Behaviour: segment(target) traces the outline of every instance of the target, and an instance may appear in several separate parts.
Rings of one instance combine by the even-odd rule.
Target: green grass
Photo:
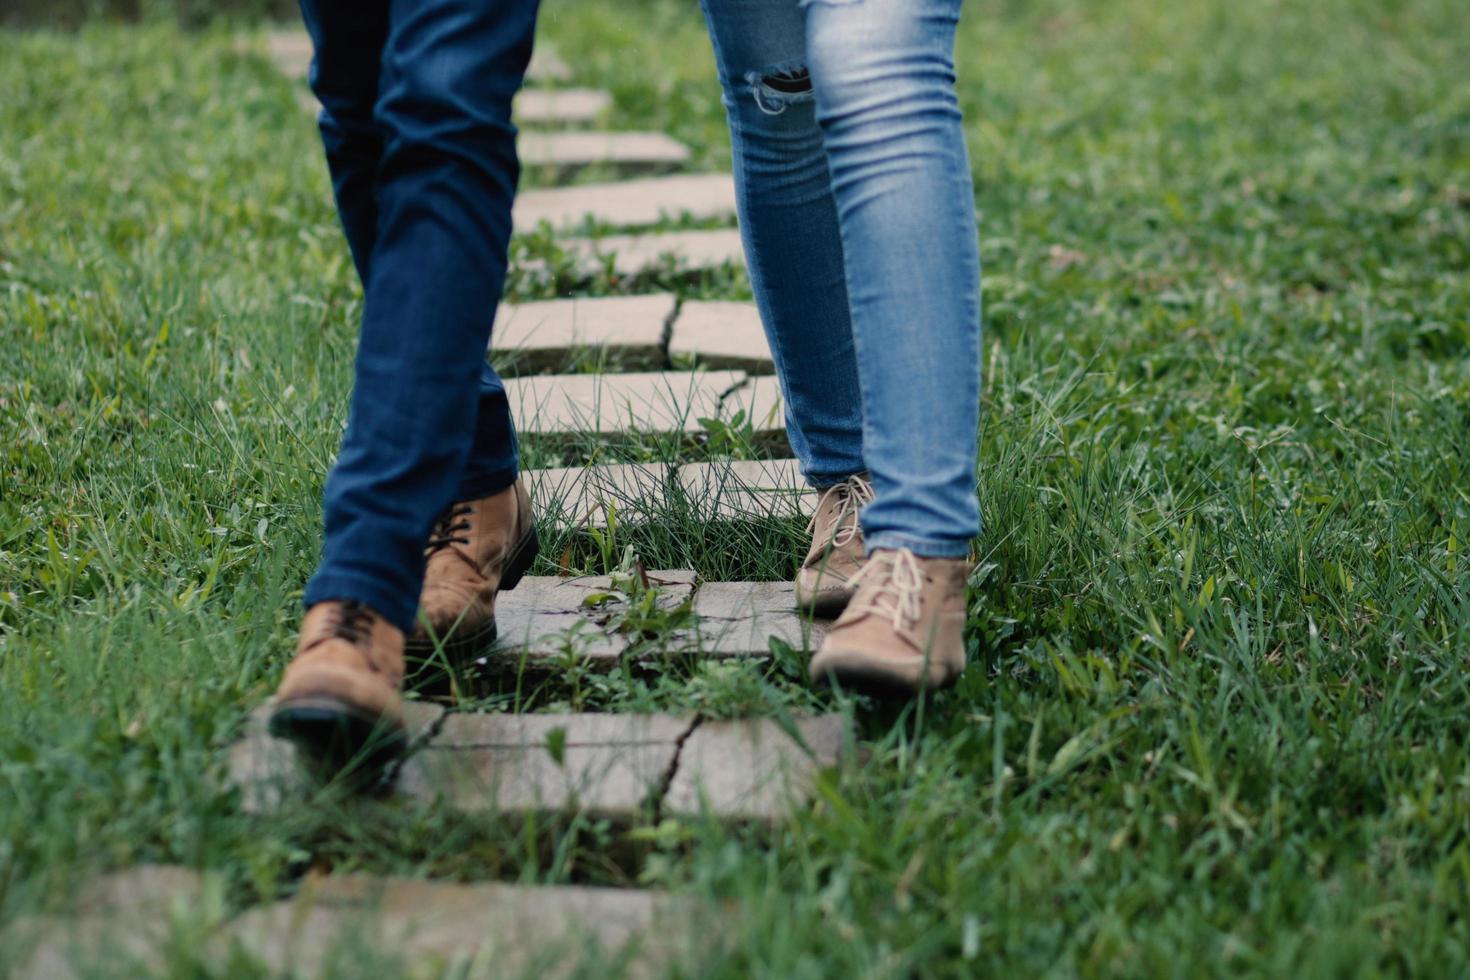
[[[81,875],[148,861],[186,863],[220,874],[232,908],[283,895],[310,865],[468,879],[649,885],[741,904],[729,951],[689,972],[794,976],[1459,975],[1470,962],[1470,560],[1470,24],[1459,0],[1243,0],[1227,4],[974,0],[962,31],[959,74],[983,221],[986,309],[981,566],[972,600],[972,667],[958,688],[896,717],[856,702],[869,758],[829,780],[803,819],[767,832],[690,822],[625,827],[569,816],[525,826],[347,801],[247,819],[220,779],[224,748],[283,668],[319,538],[319,492],[343,419],[360,292],[338,230],[312,125],[265,61],[232,53],[232,32],[93,25],[76,34],[0,33],[0,658],[0,921],[59,904]],[[712,169],[729,161],[707,45],[692,5],[665,0],[549,0],[542,24],[584,83],[614,91],[616,125],[670,131]],[[802,686],[799,655],[771,663],[562,678],[523,704],[534,709],[677,709],[776,714],[835,706]],[[544,563],[600,571],[630,545],[649,567],[692,567],[718,579],[789,575],[801,527],[769,525],[711,536],[676,514],[605,549],[555,534]],[[747,297],[742,274],[636,283],[513,276],[515,298],[673,287],[685,297]],[[174,952],[175,975],[198,975],[187,942]],[[518,247],[522,260],[552,247],[532,237]],[[598,450],[667,456],[659,444]]]

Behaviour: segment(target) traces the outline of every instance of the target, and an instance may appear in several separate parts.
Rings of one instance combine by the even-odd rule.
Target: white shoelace
[[[857,519],[858,512],[876,497],[870,481],[863,476],[853,475],[843,482],[828,488],[819,499],[818,506],[807,526],[807,533],[815,533],[819,514],[824,512],[829,502],[835,498],[840,500],[842,509],[836,520],[837,529],[832,538],[832,546],[841,547],[851,542],[859,532],[860,525]]]
[[[918,622],[922,611],[922,591],[925,577],[913,551],[901,548],[890,552],[884,551],[876,552],[850,580],[850,585],[859,587],[867,578],[876,578],[879,584],[873,597],[856,606],[856,611],[867,612],[890,617],[895,631],[907,635]],[[889,573],[887,580],[882,579],[885,571]]]

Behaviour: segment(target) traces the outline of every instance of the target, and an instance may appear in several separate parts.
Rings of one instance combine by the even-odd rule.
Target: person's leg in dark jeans
[[[485,362],[488,338],[505,277],[513,198],[519,171],[510,108],[530,57],[537,1],[527,0],[301,0],[316,51],[311,84],[324,106],[321,126],[343,223],[366,292],[349,425],[324,497],[326,536],[323,560],[306,591],[307,614],[296,659],[281,682],[273,728],[313,749],[357,749],[376,728],[400,733],[404,635],[414,631],[429,544],[431,554],[458,552],[488,536],[504,541],[494,579],[511,581],[528,561],[529,507],[517,479],[514,435],[502,387]],[[466,499],[466,491],[483,499],[468,517],[452,502]]]

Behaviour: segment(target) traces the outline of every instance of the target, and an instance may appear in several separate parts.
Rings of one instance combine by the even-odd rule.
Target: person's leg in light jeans
[[[537,2],[528,0],[301,0],[302,11],[317,50],[310,81],[323,106],[320,123],[343,224],[366,294],[349,425],[326,491],[324,558],[305,595],[307,606],[331,599],[363,602],[405,633],[412,630],[420,593],[425,544],[434,520],[451,502],[504,490],[518,477],[515,440],[504,388],[486,362],[487,343],[506,274],[512,202],[519,174],[510,109],[531,54]]]
[[[980,527],[975,487],[980,385],[980,302],[978,245],[972,183],[954,84],[953,50],[960,0],[703,0],[726,94],[751,276],[787,396],[794,446],[814,484],[825,472],[869,470],[877,497],[861,516],[867,550],[906,548],[922,557],[963,557]],[[861,441],[850,431],[860,417]]]
[[[795,0],[703,0],[715,48],[731,134],[738,209],[749,274],[782,386],[789,440],[806,478],[814,487],[827,488],[864,471],[859,383],[849,310],[846,273],[827,161],[805,64],[805,18]]]

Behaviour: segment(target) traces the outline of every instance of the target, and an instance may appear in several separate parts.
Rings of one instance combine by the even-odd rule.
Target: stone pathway
[[[471,713],[413,700],[408,708],[412,748],[386,792],[389,804],[530,820],[541,814],[583,814],[620,825],[646,826],[669,818],[771,823],[789,819],[809,804],[817,775],[854,757],[853,723],[844,716],[726,719],[689,715]],[[498,311],[489,352],[502,372],[521,433],[578,448],[580,439],[640,432],[672,435],[680,448],[705,435],[714,419],[786,454],[782,401],[769,346],[753,303],[680,301],[668,293],[507,304]],[[248,910],[217,925],[218,948],[240,943],[272,969],[318,973],[335,945],[367,935],[431,970],[494,961],[494,974],[559,971],[532,958],[590,947],[629,958],[634,974],[656,974],[692,942],[710,946],[722,932],[700,910],[666,893],[635,890],[468,885],[353,876],[310,876],[293,898]],[[810,653],[827,629],[798,612],[790,582],[701,582],[692,570],[640,571],[640,578],[530,576],[498,600],[499,641],[474,665],[481,674],[545,679],[572,668],[652,670],[671,660],[719,660]],[[579,276],[608,272],[634,286],[651,272],[667,279],[744,263],[740,234],[733,228],[620,233],[673,221],[721,221],[734,217],[736,190],[729,174],[672,175],[525,191],[514,206],[518,232],[550,228]],[[674,518],[688,527],[806,519],[816,502],[793,459],[576,466],[528,471],[525,476],[543,523],[592,529]],[[600,90],[532,87],[517,98],[516,117],[527,129],[519,146],[523,161],[559,179],[583,168],[662,170],[684,167],[690,151],[662,134],[583,130],[608,114],[612,99]],[[228,756],[228,776],[247,812],[260,814],[342,789],[309,779],[290,746],[266,734],[267,704],[254,711]],[[298,34],[268,37],[269,52],[289,75],[302,74],[311,51]],[[137,896],[159,881],[176,897],[199,885],[177,869],[138,870]],[[574,73],[543,44],[531,66],[534,81],[567,83]],[[132,908],[161,914],[140,897]]]

